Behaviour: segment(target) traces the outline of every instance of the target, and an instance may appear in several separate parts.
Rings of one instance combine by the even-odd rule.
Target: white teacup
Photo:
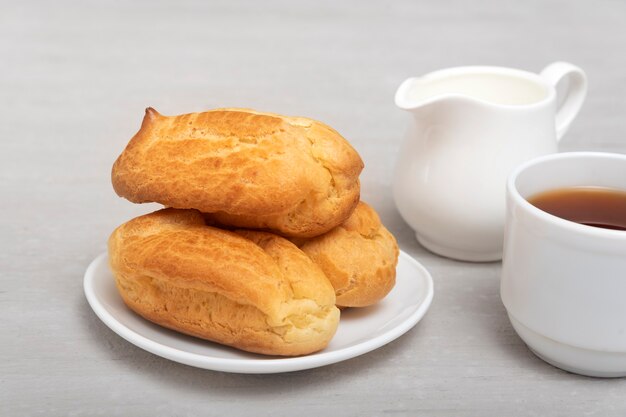
[[[549,214],[531,205],[526,199],[540,192],[564,187],[579,186],[599,186],[626,190],[626,155],[589,152],[574,152],[548,155],[534,159],[518,167],[509,177],[507,185],[507,206],[501,290],[501,296],[513,327],[533,352],[549,363],[571,372],[592,376],[611,377],[626,376],[626,231],[612,230],[578,224]]]

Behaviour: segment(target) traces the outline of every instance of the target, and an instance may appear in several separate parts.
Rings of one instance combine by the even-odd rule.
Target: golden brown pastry
[[[286,239],[265,232],[243,231],[238,234],[206,226],[200,213],[194,210],[163,209],[134,219],[118,227],[109,238],[110,266],[114,274],[117,287],[125,303],[133,310],[145,318],[160,325],[180,332],[252,352],[275,355],[303,355],[323,349],[335,333],[339,319],[333,288],[319,268],[300,250]]]
[[[346,222],[323,235],[309,239],[293,239],[295,243],[322,269],[333,285],[337,299],[337,305],[343,307],[361,307],[370,305],[379,301],[389,293],[395,284],[396,268],[399,252],[395,238],[382,224],[375,210],[361,201],[355,210]]]
[[[213,215],[220,223],[238,227],[268,229],[287,236],[311,237],[324,233],[346,220],[358,202],[360,190],[358,177],[363,167],[360,157],[344,138],[331,128],[319,122],[301,117],[290,117],[241,109],[224,109],[167,117],[148,107],[140,129],[114,164],[112,172],[112,183],[117,194],[135,203],[156,202],[174,208],[193,208]]]

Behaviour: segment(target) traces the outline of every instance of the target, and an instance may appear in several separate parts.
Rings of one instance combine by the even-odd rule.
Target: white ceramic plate
[[[287,372],[318,367],[353,358],[383,346],[407,332],[422,318],[430,306],[433,295],[433,283],[430,275],[422,265],[405,253],[401,251],[397,269],[397,284],[386,298],[376,305],[365,308],[346,309],[342,312],[340,324],[336,334],[325,350],[305,356],[288,358],[267,356],[249,353],[181,334],[158,326],[140,317],[126,307],[116,289],[113,276],[108,267],[107,254],[99,255],[87,268],[84,279],[84,290],[88,301],[95,313],[109,328],[128,341],[152,353],[171,360],[196,367],[220,371],[242,373],[272,373]]]

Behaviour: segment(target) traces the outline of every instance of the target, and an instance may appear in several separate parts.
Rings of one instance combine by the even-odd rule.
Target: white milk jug
[[[517,165],[539,155],[557,152],[557,145],[582,106],[587,90],[586,76],[579,67],[558,61],[546,67],[539,75],[515,69],[477,66],[446,69],[404,81],[396,91],[395,102],[399,108],[409,111],[412,117],[396,166],[393,191],[396,204],[404,220],[415,230],[418,241],[432,252],[455,259],[470,261],[495,261],[501,259],[505,216],[505,186],[507,176]],[[568,81],[560,106],[555,87],[562,79]]]

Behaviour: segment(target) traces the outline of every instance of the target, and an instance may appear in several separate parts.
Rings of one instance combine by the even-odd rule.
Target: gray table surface
[[[0,415],[94,415],[111,416],[196,415],[426,415],[431,416],[626,415],[626,381],[584,378],[561,371],[538,360],[512,331],[499,297],[500,263],[469,264],[437,257],[420,247],[394,207],[390,191],[391,173],[408,116],[393,106],[393,92],[404,78],[444,67],[471,64],[495,64],[537,71],[553,60],[568,60],[586,69],[591,83],[587,102],[562,144],[562,150],[605,150],[626,153],[625,1],[384,1],[246,2],[159,1],[109,2],[60,0],[52,2],[0,2],[0,227]],[[156,206],[132,204],[115,196],[109,178],[111,164],[138,127],[146,105],[169,115],[225,106],[241,106],[318,118],[334,127],[353,143],[367,164],[362,176],[362,194],[378,211],[403,248],[432,272],[436,297],[425,319],[403,337],[362,357],[317,369],[277,375],[239,375],[202,370],[171,362],[141,350],[118,337],[97,319],[82,294],[82,277],[87,264],[105,249],[106,238],[115,226]]]

